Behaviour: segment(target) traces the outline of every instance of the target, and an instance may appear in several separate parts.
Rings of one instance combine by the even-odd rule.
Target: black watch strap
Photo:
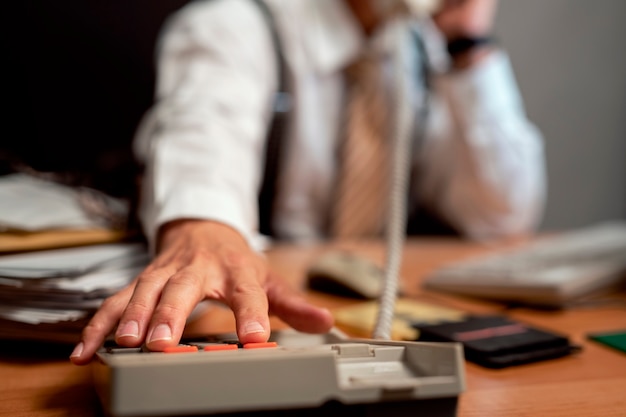
[[[496,42],[492,36],[484,36],[482,37],[462,37],[456,38],[448,42],[447,46],[447,50],[451,57],[455,57],[461,55],[474,49],[481,46],[490,45]]]

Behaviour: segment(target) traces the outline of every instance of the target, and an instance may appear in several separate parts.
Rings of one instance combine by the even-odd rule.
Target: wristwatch
[[[482,46],[494,44],[495,40],[492,36],[472,37],[466,36],[468,37],[460,37],[453,39],[447,43],[447,50],[449,54],[452,58],[458,57],[467,53],[477,48]]]

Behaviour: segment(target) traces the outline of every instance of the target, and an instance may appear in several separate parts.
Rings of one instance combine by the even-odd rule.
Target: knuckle
[[[103,334],[108,331],[104,323],[96,318],[93,318],[84,328],[82,334],[84,339],[89,339],[95,336]]]
[[[175,297],[177,303],[182,304],[186,303],[190,297],[197,298],[201,296],[203,285],[203,275],[193,271],[182,271],[170,278],[164,289],[164,294],[166,291],[169,297]]]
[[[138,285],[149,286],[158,286],[162,280],[162,274],[155,270],[151,270],[149,271],[145,271],[139,275],[137,279]]]
[[[251,262],[249,257],[242,253],[238,252],[229,252],[225,257],[225,262],[229,268],[237,270],[241,270],[254,269],[254,264]]]
[[[145,301],[140,299],[131,299],[126,309],[126,312],[132,315],[136,314],[140,315],[147,312],[151,310],[151,306]]]
[[[212,263],[216,261],[217,257],[215,253],[211,249],[205,248],[199,248],[191,255],[190,264],[201,264]]]
[[[102,310],[109,311],[115,309],[119,304],[119,303],[116,296],[110,296],[103,301],[100,308]]]
[[[156,321],[168,321],[168,319],[178,317],[185,314],[183,310],[180,305],[169,303],[162,303],[157,306],[154,316]]]
[[[191,268],[187,268],[172,276],[168,281],[167,286],[180,286],[184,287],[191,286],[195,286],[202,278],[200,274],[196,272]]]
[[[237,282],[233,284],[232,290],[234,297],[243,296],[249,296],[258,294],[261,290],[258,284],[251,282]]]
[[[263,267],[263,264],[244,254],[236,253],[231,253],[225,259],[225,265],[230,272],[235,275],[238,276],[254,278],[256,280],[265,280],[266,271]]]

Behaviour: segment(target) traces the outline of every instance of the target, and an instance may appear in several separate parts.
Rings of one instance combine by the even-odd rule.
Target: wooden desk
[[[586,334],[592,332],[626,329],[626,300],[622,299],[622,305],[602,305],[557,312],[546,312],[523,309],[508,310],[511,317],[566,334],[583,347],[583,352],[574,356],[501,370],[488,370],[472,364],[466,364],[467,390],[461,395],[459,417],[524,416],[555,416],[572,417],[583,416],[626,417],[626,355],[586,340]],[[27,350],[10,343],[0,341],[0,416],[25,417],[89,417],[101,415],[98,402],[93,390],[89,368],[72,366],[67,359],[72,347],[56,349],[33,345]],[[454,239],[411,240],[407,245],[401,272],[411,297],[438,304],[482,313],[502,311],[499,304],[470,301],[421,290],[419,284],[425,274],[445,262],[478,253],[485,253],[497,248],[465,243]],[[320,247],[285,247],[274,248],[267,256],[275,270],[294,285],[302,285],[307,264],[325,249]],[[232,331],[234,327],[231,312],[217,308],[208,312],[188,326],[189,333],[203,333]],[[356,301],[310,292],[305,295],[312,302],[332,308],[348,305]],[[382,259],[384,252],[382,246],[373,243],[359,246],[357,250],[376,259]],[[274,319],[274,327],[279,328],[285,325]],[[513,241],[503,246],[515,245]]]

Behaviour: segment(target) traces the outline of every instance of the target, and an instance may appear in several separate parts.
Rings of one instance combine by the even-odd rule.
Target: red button
[[[218,351],[233,350],[237,350],[238,346],[235,344],[217,344],[215,345],[208,345],[204,347],[204,351]]]
[[[181,346],[178,346],[168,347],[164,349],[164,353],[176,353],[193,352],[197,352],[198,350],[197,346],[179,345]]]
[[[244,345],[243,344],[244,349],[251,349],[264,348],[268,348],[277,347],[278,346],[276,342],[261,342],[259,343],[248,343]]]

